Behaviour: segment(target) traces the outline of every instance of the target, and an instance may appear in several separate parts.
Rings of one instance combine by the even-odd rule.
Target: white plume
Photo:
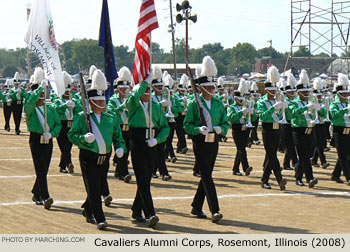
[[[322,79],[318,77],[314,79],[313,82],[313,89],[315,90],[319,90],[319,91],[323,89],[323,86]]]
[[[153,69],[153,70],[154,77],[152,78],[159,80],[157,79],[162,79],[162,71],[159,66],[155,66]]]
[[[277,85],[276,86],[281,89],[284,89],[287,85],[287,83],[284,78],[280,78],[280,79]]]
[[[258,87],[256,82],[252,81],[251,87],[250,90],[254,92],[257,92],[258,91]]]
[[[241,77],[239,85],[237,90],[240,91],[241,94],[245,94],[249,93],[249,90],[246,83],[246,81],[242,78]]]
[[[118,81],[127,81],[131,83],[132,81],[132,76],[130,70],[125,66],[124,66],[119,70],[118,75]]]
[[[42,68],[40,67],[36,67],[34,71],[34,79],[33,84],[40,84],[44,78],[44,73]]]
[[[197,79],[200,77],[202,77],[201,73],[202,69],[202,66],[200,65],[196,67],[195,74]]]
[[[70,74],[69,74],[65,71],[62,72],[62,73],[65,86],[67,87],[67,85],[69,85],[73,83],[73,80]]]
[[[202,67],[201,76],[208,76],[215,77],[217,74],[217,69],[215,63],[210,56],[206,56],[203,58]]]
[[[184,74],[181,76],[180,83],[181,84],[185,87],[186,87],[189,81],[189,79],[187,75],[185,74]]]
[[[300,74],[299,77],[300,78],[298,82],[298,84],[302,84],[305,86],[303,87],[308,87],[310,84],[309,78],[307,74],[307,71],[304,69],[302,69]]]
[[[89,79],[92,80],[92,78],[94,71],[98,70],[97,69],[95,65],[91,65],[89,71]]]
[[[16,72],[14,76],[14,80],[17,81],[21,80],[20,79],[20,77],[19,72]]]
[[[92,78],[92,82],[90,90],[91,89],[102,90],[106,90],[107,88],[107,83],[106,78],[104,74],[101,70],[98,69],[94,71]]]
[[[288,73],[287,84],[288,86],[295,87],[297,84],[297,82],[293,74],[292,73]]]
[[[32,84],[34,81],[34,75],[31,75],[29,82],[29,84]]]
[[[338,76],[338,84],[340,85],[344,85],[349,86],[349,82],[348,78],[345,74],[341,73],[339,73]]]
[[[277,83],[279,81],[280,77],[280,75],[277,68],[276,67],[272,65],[268,70],[267,77],[268,75],[268,80],[269,80],[273,83]]]
[[[162,77],[163,80],[165,80],[165,78],[169,73],[166,71],[164,71]]]
[[[172,89],[174,85],[174,81],[172,77],[170,76],[172,75],[167,74],[165,77],[164,83],[166,87],[167,86],[171,89]]]
[[[218,87],[219,86],[223,86],[224,84],[224,79],[221,77],[220,76],[217,80]]]

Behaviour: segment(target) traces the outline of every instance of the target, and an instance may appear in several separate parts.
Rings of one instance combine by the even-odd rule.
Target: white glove
[[[347,109],[350,113],[350,105],[349,106],[348,104]]]
[[[147,140],[146,141],[149,147],[153,147],[157,145],[157,139],[156,138],[152,138]]]
[[[21,89],[19,87],[16,91],[18,91],[16,92],[20,94],[21,93]]]
[[[209,129],[205,126],[201,126],[199,129],[200,133],[203,135],[205,135],[209,133]]]
[[[43,133],[43,136],[45,140],[49,140],[53,137],[52,136],[50,132],[47,132]]]
[[[85,141],[88,143],[92,143],[95,141],[95,137],[94,134],[93,134],[89,132],[88,134],[87,132],[84,136]]]
[[[309,110],[311,110],[315,109],[315,104],[311,103],[310,103],[306,105],[308,109]]]
[[[284,101],[282,105],[282,108],[286,109],[287,107],[288,109],[289,103],[286,101]]]
[[[276,102],[273,106],[275,109],[276,110],[282,109],[281,108],[283,104],[283,102]]]
[[[115,150],[115,151],[117,158],[122,158],[124,154],[124,152],[123,148],[119,148]]]
[[[148,76],[145,80],[145,82],[150,83],[152,83],[154,76],[152,71],[151,71]]]
[[[217,134],[221,134],[222,130],[220,126],[214,126],[213,128],[216,133]]]
[[[44,81],[43,79],[40,85],[40,88],[41,86],[44,90],[48,85],[47,80],[44,79]]]
[[[171,105],[171,102],[168,100],[163,100],[160,102],[163,107],[166,107]]]
[[[189,99],[185,96],[182,98],[183,102],[187,102],[187,99]]]
[[[250,109],[248,108],[243,108],[242,111],[245,116],[247,114],[250,113]]]
[[[223,97],[224,99],[228,99],[229,97],[229,95],[228,94],[224,94]]]
[[[320,104],[315,104],[315,110],[318,111],[322,108],[321,107]]]
[[[75,106],[75,102],[71,100],[67,100],[66,102],[66,106],[72,108],[76,107]]]

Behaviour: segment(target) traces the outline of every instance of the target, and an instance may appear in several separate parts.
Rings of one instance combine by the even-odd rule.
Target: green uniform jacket
[[[203,105],[208,111],[211,117],[212,126],[221,126],[221,135],[226,136],[228,130],[230,126],[226,113],[225,108],[221,100],[213,95],[211,102],[211,109],[208,109],[203,97],[200,94],[200,101]],[[200,120],[200,117],[197,110],[197,106],[195,100],[191,100],[188,105],[188,109],[184,121],[183,125],[184,129],[188,134],[192,135],[196,135],[200,134],[199,127],[203,126]]]
[[[43,92],[43,89],[40,87],[35,90],[31,96],[27,97],[24,104],[24,111],[26,114],[26,121],[27,127],[29,132],[33,132],[41,134],[44,133],[44,130],[38,116],[35,108],[37,107],[36,103],[39,99],[40,94]],[[62,126],[57,112],[51,105],[47,104],[47,123],[50,129],[50,134],[51,132],[52,137],[58,137],[59,134]]]
[[[1,89],[0,91],[0,101],[3,101],[1,102],[6,103],[7,102],[6,97],[7,99],[6,94],[2,93]]]
[[[279,121],[281,118],[281,116],[279,112],[278,114],[273,106],[275,104],[275,100],[268,100],[266,95],[261,98],[257,106],[258,106],[259,118],[260,121],[266,123],[270,123],[279,122]]]
[[[170,100],[172,104],[171,109],[172,114],[173,112],[174,117],[177,117],[179,112],[178,111],[177,103],[176,102],[174,97],[172,96],[171,95]],[[162,108],[165,114],[168,112],[168,107],[164,107],[159,103],[162,101],[157,98],[159,97],[154,94],[156,93],[153,93],[153,101],[157,102]]]
[[[290,102],[289,107],[292,113],[292,120],[291,118],[292,127],[314,127],[314,122],[312,125],[308,124],[308,119],[314,120],[313,119],[315,118],[315,114],[313,112],[311,113],[307,113],[307,115],[304,114],[307,109],[308,100],[303,102],[299,97],[294,100],[295,101]],[[327,112],[324,108],[320,108],[322,109],[317,113],[321,116],[325,116]]]
[[[116,118],[112,115],[108,113],[104,112],[101,113],[100,123],[98,123],[96,116],[91,112],[90,120],[93,120],[100,131],[106,146],[106,153],[110,153],[112,149],[112,143],[115,149],[122,148],[124,149],[124,152],[126,152],[125,144],[119,124]],[[80,112],[77,116],[73,123],[72,127],[68,133],[68,137],[70,141],[74,144],[78,146],[78,148],[88,150],[100,154],[99,147],[96,139],[93,143],[86,143],[84,136],[88,131],[86,125],[85,118],[83,112]]]
[[[227,115],[228,119],[231,124],[242,124],[246,123],[246,118],[242,115],[244,115],[242,111],[243,108],[235,103],[231,105],[227,108]]]
[[[349,113],[347,108],[348,104],[347,102],[345,103],[341,103],[338,96],[337,95],[335,100],[330,106],[331,124],[335,126],[350,127],[350,118],[348,114]]]
[[[17,98],[17,88],[14,87],[9,90],[9,96],[12,101],[23,100],[26,98],[26,94],[27,94],[26,90],[24,88],[20,87],[21,90],[20,95],[20,99]]]
[[[144,111],[140,102],[140,98],[148,87],[148,82],[143,82],[138,86],[134,88],[132,95],[128,98],[126,102],[126,106],[129,112],[129,126],[136,128],[146,128],[148,127],[145,116]],[[168,123],[161,106],[157,103],[152,101],[152,121],[155,129],[158,129],[159,131],[156,137],[158,143],[165,142],[170,132],[170,127],[169,129]],[[149,110],[149,103],[148,105],[148,112]]]
[[[285,113],[286,119],[289,123],[292,119],[292,115],[293,116],[291,108],[290,107],[292,101],[293,103],[293,100],[290,100],[286,95],[285,99],[288,103],[288,105],[289,103],[288,108],[285,109]]]
[[[177,108],[178,114],[180,114],[184,112],[185,110],[184,102],[183,100],[183,96],[180,95],[179,92],[173,95],[173,96],[175,100]]]
[[[120,97],[119,99],[119,94],[115,94],[109,98],[108,107],[108,112],[116,117],[119,123],[119,124],[123,124],[123,121],[121,117],[121,113],[125,110],[126,107],[124,103],[123,105],[123,101]],[[128,118],[128,112],[126,109],[125,113]],[[118,106],[116,100],[120,101]]]
[[[66,100],[62,98],[56,98],[53,102],[52,104],[53,106],[57,111],[61,120],[68,120],[67,115],[68,114],[66,114],[69,109],[70,108],[66,106]],[[82,111],[82,107],[79,100],[72,98],[72,100],[75,104],[75,107],[72,109],[73,113],[73,120],[78,114],[78,113]]]

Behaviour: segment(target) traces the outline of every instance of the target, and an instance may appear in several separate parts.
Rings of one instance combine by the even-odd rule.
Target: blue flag
[[[109,13],[107,0],[103,0],[103,5],[102,9],[99,36],[99,46],[104,47],[105,65],[105,73],[107,80],[110,84],[108,88],[105,93],[106,99],[106,103],[111,96],[112,96],[114,92],[113,85],[114,80],[118,77],[118,75],[115,64],[114,51],[110,27]]]

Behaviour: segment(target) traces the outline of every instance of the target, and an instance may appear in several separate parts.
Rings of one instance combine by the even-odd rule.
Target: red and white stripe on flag
[[[158,24],[154,0],[142,0],[140,11],[140,17],[138,25],[138,32],[136,37],[135,46],[136,47],[135,58],[133,69],[133,73],[134,83],[137,84],[143,81],[148,75],[150,71],[151,67],[151,31],[158,28]]]

